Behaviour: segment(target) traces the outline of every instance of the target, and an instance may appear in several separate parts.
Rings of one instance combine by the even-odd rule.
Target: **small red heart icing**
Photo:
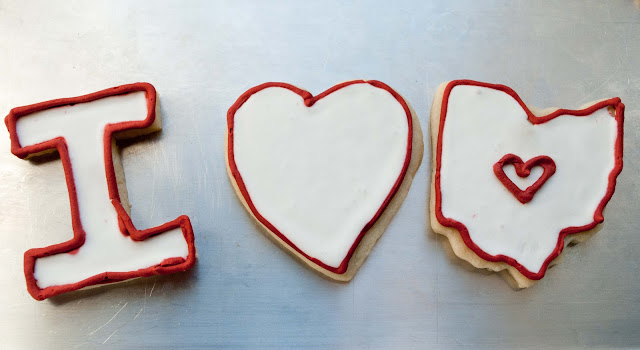
[[[496,176],[502,183],[521,203],[525,204],[532,200],[535,194],[556,171],[556,167],[555,163],[550,157],[542,155],[533,158],[525,162],[518,156],[513,154],[507,154],[494,164],[493,169]],[[503,167],[511,163],[514,167],[517,175],[521,177],[529,177],[532,167],[539,166],[543,168],[543,174],[530,186],[524,190],[520,189],[505,173]]]

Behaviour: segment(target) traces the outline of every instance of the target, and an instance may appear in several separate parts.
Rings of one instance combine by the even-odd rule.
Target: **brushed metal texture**
[[[141,229],[162,223],[183,214],[191,216],[199,258],[194,270],[176,275],[148,278],[62,295],[43,302],[35,302],[26,291],[22,267],[23,252],[71,238],[68,196],[59,158],[28,162],[12,156],[7,130],[0,130],[0,349],[145,348],[475,348],[640,347],[640,191],[636,175],[640,172],[640,60],[640,10],[631,0],[509,1],[232,1],[224,2],[106,1],[102,2],[1,0],[0,5],[0,111],[6,115],[11,108],[59,97],[75,96],[130,82],[147,81],[157,88],[164,125],[160,133],[120,145],[134,223]],[[427,211],[430,168],[429,111],[433,94],[440,82],[463,78],[511,85],[530,106],[576,108],[591,100],[619,96],[626,105],[624,167],[600,231],[590,241],[565,250],[562,263],[549,270],[542,282],[527,290],[515,291],[498,275],[482,273],[450,254],[449,245],[429,229]],[[271,242],[248,217],[228,182],[223,154],[227,110],[246,89],[266,81],[285,81],[317,94],[339,82],[353,79],[380,79],[401,93],[416,111],[426,138],[424,159],[405,202],[352,282],[339,284],[321,277]]]

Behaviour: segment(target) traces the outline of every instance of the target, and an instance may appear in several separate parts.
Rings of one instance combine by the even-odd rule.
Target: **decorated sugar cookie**
[[[116,139],[128,138],[160,130],[161,122],[156,110],[156,92],[151,84],[137,83],[117,87],[78,97],[59,99],[12,109],[5,121],[10,134],[13,154],[22,158],[58,151],[62,162],[69,194],[73,232],[71,240],[47,247],[27,250],[24,257],[24,268],[29,294],[39,300],[92,285],[116,282],[133,278],[184,271],[193,266],[195,259],[194,238],[189,218],[183,216],[159,226],[142,230],[136,229],[131,221],[123,171],[116,145]]]
[[[316,96],[286,83],[267,83],[253,88],[244,93],[228,111],[227,122],[226,154],[229,175],[239,197],[253,218],[257,220],[270,236],[293,254],[315,269],[334,279],[346,281],[351,279],[382,233],[405,197],[422,157],[423,145],[419,123],[402,97],[382,82],[358,80],[339,84]]]
[[[526,106],[515,92],[506,86],[463,80],[442,83],[435,97],[431,113],[433,160],[433,184],[431,194],[431,224],[434,231],[447,236],[456,255],[477,267],[496,271],[507,270],[520,288],[527,287],[543,277],[549,266],[570,241],[580,241],[590,236],[595,226],[604,221],[603,210],[613,194],[617,177],[622,168],[623,105],[618,97],[591,103],[578,110],[555,109],[537,110]]]

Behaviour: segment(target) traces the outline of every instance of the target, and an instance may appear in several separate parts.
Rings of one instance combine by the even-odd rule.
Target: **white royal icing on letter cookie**
[[[16,129],[21,146],[33,145],[61,137],[65,140],[71,165],[81,223],[85,236],[84,244],[74,253],[63,253],[37,258],[33,273],[39,288],[76,283],[92,276],[106,272],[127,272],[147,268],[161,263],[164,259],[174,257],[187,259],[188,247],[180,227],[162,233],[141,241],[135,241],[121,233],[118,223],[118,216],[109,196],[108,184],[105,174],[105,127],[109,124],[144,120],[147,116],[147,102],[144,90],[116,96],[101,98],[94,101],[41,110],[24,116],[18,119]]]

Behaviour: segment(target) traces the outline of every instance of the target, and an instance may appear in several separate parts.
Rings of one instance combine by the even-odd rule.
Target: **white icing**
[[[252,95],[235,113],[234,148],[235,161],[252,201],[259,212],[303,252],[336,269],[345,258],[358,235],[379,209],[399,176],[407,156],[408,126],[407,116],[402,106],[388,91],[363,83],[345,87],[319,100],[310,108],[305,106],[302,98],[288,89],[275,87],[267,88]]]
[[[451,90],[443,133],[441,173],[442,214],[446,217],[461,222],[468,228],[470,238],[487,254],[510,256],[531,272],[538,273],[546,258],[554,251],[561,229],[572,226],[582,226],[592,222],[595,210],[607,191],[609,175],[615,165],[615,143],[617,132],[617,121],[603,108],[583,117],[563,115],[545,123],[534,125],[529,122],[525,112],[514,98],[502,91],[483,87],[459,85]],[[527,204],[522,204],[506,189],[493,172],[493,165],[507,153],[514,153],[525,162],[536,156],[547,155],[556,163],[556,171]],[[527,180],[516,176],[513,166],[504,166],[505,174],[523,190],[542,175],[541,167],[535,167]]]
[[[524,191],[530,186],[534,184],[542,175],[544,170],[541,166],[536,166],[531,168],[529,176],[525,177],[521,177],[516,174],[515,168],[513,164],[505,164],[503,168],[505,175],[520,189]],[[523,162],[525,162],[529,159],[523,159]]]
[[[90,102],[44,110],[19,118],[17,122],[17,133],[20,143],[23,147],[40,143],[58,137],[64,137],[67,145],[76,191],[81,223],[86,235],[85,244],[74,254],[64,253],[36,259],[34,273],[39,288],[74,283],[104,272],[127,272],[150,267],[159,264],[166,258],[177,257],[187,258],[188,246],[180,228],[176,228],[143,241],[135,242],[121,233],[118,226],[118,217],[109,197],[105,171],[104,140],[104,132],[106,125],[122,122],[144,120],[147,115],[147,104],[144,92],[133,92],[128,94],[103,98]]]

